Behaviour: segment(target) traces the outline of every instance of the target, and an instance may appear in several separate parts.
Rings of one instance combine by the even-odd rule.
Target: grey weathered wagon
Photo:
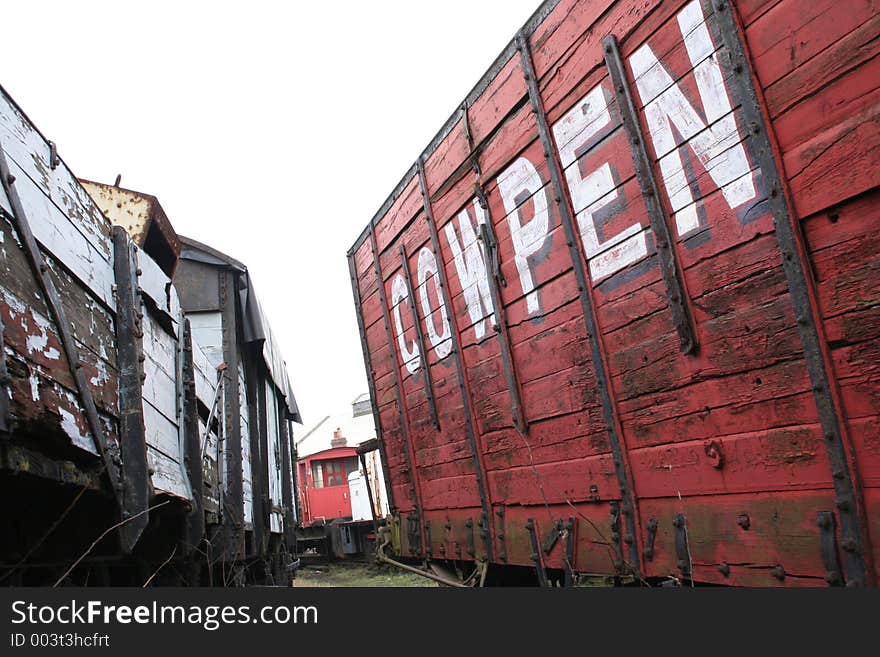
[[[181,241],[155,197],[121,188],[78,180],[5,91],[0,90],[0,337],[0,490],[5,504],[0,517],[0,582],[15,584],[140,584],[154,576],[153,583],[230,584],[287,580],[286,566],[293,561],[293,481],[289,455],[288,423],[299,418],[283,362],[264,316],[249,309],[237,291],[248,276],[240,264],[227,277],[237,294],[225,306],[223,344],[217,351],[204,324],[204,310],[221,299],[201,299],[198,288],[182,282],[185,292],[178,293],[182,272],[190,271],[190,255],[181,260]],[[250,486],[259,491],[253,502],[244,493]]]

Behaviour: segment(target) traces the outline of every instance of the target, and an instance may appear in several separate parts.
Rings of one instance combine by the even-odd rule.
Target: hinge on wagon
[[[611,537],[615,554],[614,568],[618,575],[623,574],[624,570],[623,548],[621,538],[621,520],[620,503],[617,501],[610,501],[611,532]]]
[[[425,553],[426,557],[430,559],[432,556],[431,526],[430,521],[426,520],[424,523],[425,539]]]
[[[564,527],[565,531],[565,563],[564,586],[573,586],[575,578],[574,567],[574,550],[576,537],[574,532],[576,521],[574,517],[569,517],[567,522]]]
[[[658,526],[658,522],[656,518],[651,518],[647,524],[646,528],[647,530],[647,539],[646,544],[643,550],[643,556],[646,561],[652,561],[654,554],[654,548]]]
[[[507,562],[507,555],[505,529],[505,511],[503,505],[494,511],[497,517],[496,526],[496,536],[499,546],[498,557],[501,562]]]
[[[421,541],[421,537],[420,520],[418,514],[414,513],[407,516],[407,537],[408,547],[410,554],[421,554],[422,550]]]
[[[473,528],[473,522],[472,518],[468,518],[465,523],[466,530],[467,552],[469,556],[473,558],[476,554],[475,549],[475,544]]]
[[[688,544],[688,539],[686,522],[686,518],[684,514],[676,514],[673,519],[673,526],[675,530],[675,547],[678,560],[678,568],[683,577],[691,577],[692,566]]]
[[[836,519],[834,513],[825,511],[817,513],[817,522],[820,532],[820,544],[822,560],[825,568],[825,581],[831,586],[840,586],[844,585],[836,535]]]
[[[480,537],[483,543],[485,559],[490,557],[488,556],[492,554],[491,547],[491,541],[489,527],[489,520],[486,513],[482,511],[479,521],[478,520]]]

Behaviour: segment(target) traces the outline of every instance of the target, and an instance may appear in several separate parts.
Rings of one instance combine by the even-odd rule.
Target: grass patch
[[[294,587],[432,587],[437,586],[435,582],[415,574],[387,565],[339,562],[335,562],[327,566],[305,566],[300,569],[294,582]]]

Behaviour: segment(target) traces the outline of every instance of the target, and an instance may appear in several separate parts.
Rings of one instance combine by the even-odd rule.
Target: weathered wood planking
[[[66,267],[99,299],[109,308],[115,308],[112,292],[113,274],[110,226],[93,201],[62,161],[53,167],[50,161],[50,145],[3,91],[0,95],[0,143],[10,161],[11,172],[16,177],[20,196],[35,236],[42,246]]]
[[[243,507],[245,527],[249,529],[253,527],[254,516],[253,501],[254,495],[251,462],[251,451],[250,432],[257,429],[251,426],[248,411],[248,405],[246,377],[244,369],[242,366],[239,370],[239,406],[241,410],[239,417],[240,421],[241,443],[242,473]]]
[[[880,160],[877,155],[880,123],[880,79],[877,59],[880,13],[876,3],[850,0],[844,3],[817,2],[805,10],[799,3],[782,0],[746,28],[746,38],[752,49],[755,71],[766,100],[792,198],[799,215],[814,276],[818,308],[855,455],[851,462],[864,489],[865,515],[869,520],[875,572],[880,562],[877,525],[880,458],[876,445],[880,444],[880,378],[877,371],[878,242],[876,236],[878,188],[880,184]],[[785,32],[775,34],[780,20],[785,20]]]
[[[729,2],[563,2],[542,5],[526,29],[554,153],[542,146],[533,109],[525,103],[526,81],[510,47],[425,154],[425,171],[440,241],[438,260],[448,281],[448,309],[420,256],[428,243],[425,219],[414,197],[415,173],[410,171],[373,222],[378,250],[373,254],[364,235],[351,250],[370,365],[394,495],[407,495],[409,479],[400,422],[409,422],[423,506],[450,528],[432,549],[455,550],[452,538],[477,511],[471,493],[452,484],[468,474],[460,402],[444,386],[456,386],[448,332],[456,330],[493,502],[506,509],[506,563],[532,565],[526,520],[543,532],[573,509],[640,551],[638,563],[622,563],[625,551],[598,542],[584,523],[576,522],[575,569],[663,577],[685,573],[705,581],[746,585],[842,583],[819,544],[826,527],[817,517],[842,509],[836,476],[851,477],[862,516],[863,543],[877,558],[880,403],[876,325],[878,241],[869,228],[876,223],[880,128],[879,7],[867,0],[816,3],[803,10],[794,0]],[[632,149],[644,149],[659,191],[700,348],[692,355],[679,351],[645,200],[644,175],[637,176]],[[804,300],[772,210],[779,188],[769,188],[768,142],[791,194],[789,210],[803,222],[806,287],[816,292]],[[529,432],[516,432],[502,366],[491,288],[493,271],[500,273],[500,293]],[[623,127],[601,40],[610,33],[618,40],[638,125]],[[737,11],[771,133],[760,134],[742,76],[750,74],[729,42],[730,10]],[[826,398],[842,419],[850,474],[838,473],[829,455]],[[599,340],[593,342],[579,297],[578,266],[586,269]],[[637,501],[637,535],[630,534],[614,505],[631,485]],[[429,366],[441,431],[433,431],[420,368]],[[498,238],[497,263],[476,238],[484,221]],[[413,300],[398,281],[404,263],[420,278]],[[575,243],[566,235],[560,210],[567,206],[575,219]],[[609,440],[612,429],[624,452],[624,480]],[[562,168],[562,199],[550,181],[553,166]],[[823,357],[831,396],[814,377]],[[558,548],[543,560],[551,567],[566,567]],[[814,335],[802,313],[816,312],[822,324]],[[427,339],[422,355],[410,303]],[[852,549],[838,522],[834,545]],[[385,293],[376,294],[373,258]],[[821,354],[804,347],[818,334]],[[846,579],[861,581],[848,560]],[[481,208],[475,182],[489,202]]]
[[[267,408],[266,412],[267,420],[267,454],[269,481],[270,508],[269,512],[271,532],[280,532],[282,528],[283,516],[281,512],[275,509],[283,506],[282,493],[282,482],[281,433],[279,425],[279,403],[284,403],[279,401],[274,385],[269,380],[265,381]]]
[[[3,314],[5,341],[12,350],[11,359],[20,365],[9,367],[13,385],[12,412],[19,418],[21,430],[27,430],[32,423],[45,431],[67,437],[79,448],[95,454],[96,450],[78,400],[73,375],[69,368],[58,331],[46,305],[15,230],[7,217],[0,220],[0,257],[3,276],[0,286],[0,310]],[[117,389],[114,316],[71,276],[51,255],[46,255],[46,264],[56,286],[66,315],[71,325],[88,387],[100,413],[113,418],[117,413]]]

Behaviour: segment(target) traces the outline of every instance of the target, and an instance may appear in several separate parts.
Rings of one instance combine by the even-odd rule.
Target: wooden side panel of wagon
[[[742,26],[757,81],[778,146],[778,156],[798,226],[805,239],[803,255],[813,273],[813,297],[839,408],[846,421],[842,433],[850,451],[848,470],[863,501],[862,518],[867,525],[868,543],[873,546],[874,573],[880,562],[880,434],[880,380],[878,376],[878,254],[880,250],[877,233],[880,174],[880,32],[880,7],[874,2],[862,1],[799,3],[784,1],[751,3],[742,16]]]
[[[57,292],[85,377],[85,387],[94,401],[108,445],[117,445],[117,383],[113,287],[113,251],[109,225],[64,163],[58,160],[53,147],[35,128],[4,92],[0,93],[0,145],[23,211],[17,218],[10,199],[3,193],[0,233],[3,274],[0,287],[0,316],[2,320],[6,366],[9,376],[2,394],[10,396],[10,411],[16,422],[16,433],[36,438],[32,445],[45,455],[83,461],[84,455],[76,450],[98,453],[56,320],[46,301],[40,280],[44,272],[38,272],[15,222],[25,222],[32,233],[48,276]]]
[[[460,558],[460,536],[448,530],[475,514],[476,501],[461,484],[450,497],[443,478],[472,476],[484,506],[492,509],[493,561],[572,571],[682,577],[744,585],[873,582],[871,545],[877,545],[877,422],[874,318],[877,248],[869,230],[876,203],[877,7],[871,2],[819,3],[802,12],[794,2],[569,2],[544,3],[413,167],[349,254],[373,398],[398,506],[446,516],[446,533],[431,533],[427,555]],[[447,452],[458,456],[458,470],[434,470],[431,458]]]

